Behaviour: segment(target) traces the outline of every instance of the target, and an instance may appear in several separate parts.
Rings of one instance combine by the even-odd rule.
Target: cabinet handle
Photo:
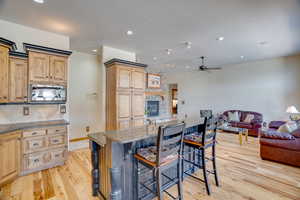
[[[32,135],[36,135],[37,133],[38,132],[33,132]]]
[[[24,98],[27,98],[27,96],[24,96]]]
[[[59,154],[55,154],[55,157],[59,157]]]
[[[4,95],[3,99],[7,99],[6,95],[5,97]]]
[[[33,146],[38,146],[39,144],[38,143],[34,143]]]
[[[53,140],[54,143],[56,143],[60,141],[56,139],[57,140]]]
[[[49,78],[49,76],[46,76],[46,78]]]
[[[38,160],[40,159],[35,159],[34,161],[35,163],[40,161]]]

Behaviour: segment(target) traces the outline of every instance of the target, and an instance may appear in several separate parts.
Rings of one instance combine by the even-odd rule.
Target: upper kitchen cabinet
[[[16,46],[14,42],[7,40],[3,38],[0,38],[0,103],[6,103],[8,102],[9,88],[8,90],[9,82],[9,51],[14,51],[16,50]]]
[[[50,71],[49,67],[50,69],[49,55],[43,53],[29,52],[29,78],[30,82],[49,82]]]
[[[9,102],[12,103],[22,103],[27,102],[27,98],[28,78],[27,80],[28,74],[28,64],[27,59],[28,55],[24,53],[14,52],[10,52],[9,63]]]
[[[54,83],[59,83],[57,84],[63,83],[67,83],[67,80],[68,60],[66,57],[58,56],[50,56],[50,80]]]
[[[106,81],[106,99],[107,97],[106,105],[107,112],[106,129],[109,130],[117,130],[127,129],[131,127],[135,127],[140,126],[144,124],[145,102],[145,69],[146,65],[139,63],[131,62],[117,59],[113,59],[105,63],[107,67],[106,73],[107,77]]]
[[[68,58],[72,52],[45,47],[24,43],[24,49],[28,52],[29,58],[29,83],[37,83],[53,85],[66,85],[67,83],[68,62]]]
[[[144,67],[146,66],[143,64],[139,64],[138,62],[138,66],[133,65],[132,66],[133,62],[118,60],[120,59],[113,59],[105,63],[107,66],[114,65],[116,68],[117,88],[118,90],[129,89],[144,91],[145,89],[145,72]]]

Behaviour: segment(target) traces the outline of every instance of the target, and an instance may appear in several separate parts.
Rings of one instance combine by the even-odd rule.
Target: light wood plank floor
[[[211,176],[211,182],[213,194],[210,196],[206,196],[204,184],[189,178],[184,181],[184,198],[188,200],[247,200],[275,200],[279,199],[282,200],[287,199],[300,200],[300,168],[292,167],[272,162],[261,160],[259,156],[259,144],[256,138],[249,137],[249,143],[242,146],[239,145],[237,135],[225,133],[218,134],[217,162],[221,183],[221,187],[215,188],[213,178]],[[90,152],[87,148],[70,153],[66,166],[58,167],[29,175],[19,178],[12,183],[7,185],[1,189],[0,198],[2,200],[20,199],[25,200],[41,200],[45,199],[58,200],[64,199],[73,200],[82,200],[99,199],[91,197]],[[176,195],[176,188],[171,188],[172,193]]]

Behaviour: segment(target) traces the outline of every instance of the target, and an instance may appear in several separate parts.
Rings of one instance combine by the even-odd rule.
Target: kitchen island
[[[140,127],[123,130],[108,131],[89,134],[90,144],[92,159],[92,181],[93,195],[102,197],[104,199],[131,200],[137,199],[137,193],[142,191],[137,191],[135,161],[133,156],[137,148],[144,147],[155,144],[158,133],[159,126],[173,124],[180,122],[176,120],[160,123],[153,125],[148,125]],[[186,133],[197,131],[197,125],[201,122],[189,120],[191,121],[186,121]]]

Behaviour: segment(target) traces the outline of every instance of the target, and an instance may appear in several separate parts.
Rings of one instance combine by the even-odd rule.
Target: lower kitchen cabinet
[[[19,175],[20,167],[20,158],[21,160],[20,153],[21,153],[20,142],[21,133],[19,132],[12,132],[14,133],[1,134],[0,137],[0,186],[14,179]]]
[[[67,159],[68,150],[67,135],[67,126],[53,126],[48,128],[38,128],[0,134],[0,187],[5,184],[13,180],[20,175],[24,175],[64,164]]]
[[[42,128],[27,130],[23,132],[22,143],[22,158],[21,175],[25,175],[34,172],[49,168],[55,167],[56,166],[63,165],[67,158],[67,126],[56,126],[58,127]]]

